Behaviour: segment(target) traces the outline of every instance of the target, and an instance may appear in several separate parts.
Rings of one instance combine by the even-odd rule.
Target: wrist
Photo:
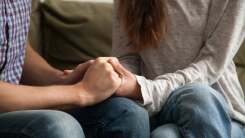
[[[141,92],[140,86],[137,81],[134,89],[134,92],[133,97],[137,100],[141,100],[139,101],[143,100],[143,98]]]
[[[83,82],[80,82],[80,83],[72,85],[72,90],[74,94],[75,92],[76,97],[75,95],[74,103],[79,106],[82,107],[84,107],[92,105],[92,104],[94,100],[93,96],[90,93],[86,88]]]
[[[142,100],[143,98],[141,92],[141,87],[138,83],[136,79],[135,77],[135,80],[131,81],[131,83],[129,87],[131,89],[127,90],[128,92],[127,96],[125,96],[131,99],[138,100]],[[125,92],[120,92],[123,93]]]

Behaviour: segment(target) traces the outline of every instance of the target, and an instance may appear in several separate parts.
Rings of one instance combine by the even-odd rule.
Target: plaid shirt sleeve
[[[31,9],[31,0],[1,0],[0,3],[0,81],[2,81],[14,84],[18,84],[21,78],[22,71],[24,62],[25,52],[25,47],[26,45],[29,26],[29,21]]]

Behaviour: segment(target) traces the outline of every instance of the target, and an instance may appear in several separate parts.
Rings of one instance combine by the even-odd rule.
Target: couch
[[[30,28],[29,40],[32,46],[52,65],[60,69],[70,69],[74,67],[78,64],[87,60],[95,58],[99,56],[109,56],[112,42],[112,18],[113,4],[105,2],[90,2],[74,0],[46,0],[41,3],[40,0],[33,0],[32,3],[31,30]],[[245,91],[245,43],[241,47],[239,51],[234,60],[237,66],[237,72],[243,88]]]

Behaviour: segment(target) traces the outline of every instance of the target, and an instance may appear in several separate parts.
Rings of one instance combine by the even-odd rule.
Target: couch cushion
[[[238,76],[242,85],[244,92],[245,90],[245,41],[239,50],[234,60],[236,64],[237,68]]]
[[[111,50],[112,36],[112,3],[92,3],[75,1],[53,0],[47,0],[41,4],[43,17],[42,18],[43,32],[44,30],[43,36],[44,56],[50,64],[58,68],[63,69],[72,68],[78,64],[87,60],[95,58],[99,56],[108,56]]]
[[[42,35],[41,22],[42,24],[41,19],[41,9],[39,0],[32,0],[32,8],[31,23],[29,35],[29,41],[30,43],[37,52],[41,55],[42,55]]]
[[[245,68],[241,67],[237,67],[237,70],[240,82],[245,93]]]
[[[239,50],[235,58],[235,62],[237,66],[241,66],[245,67],[245,41]]]

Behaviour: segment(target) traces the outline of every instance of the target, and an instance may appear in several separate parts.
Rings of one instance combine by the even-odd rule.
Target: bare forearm
[[[0,111],[10,111],[21,110],[54,108],[67,106],[82,107],[91,106],[101,102],[112,96],[119,87],[122,81],[118,74],[114,70],[112,66],[108,62],[108,58],[98,58],[91,66],[83,68],[87,70],[84,76],[82,81],[79,82],[72,85],[52,86],[44,87],[38,87],[18,85],[12,85],[4,82],[0,82]],[[77,73],[81,74],[80,72]]]
[[[62,76],[63,72],[59,70],[54,68],[48,64],[45,60],[32,49],[30,45],[28,45],[26,51],[26,55],[25,62],[23,70],[23,73],[21,81],[22,84],[33,85],[43,86],[48,85],[58,84],[62,84]]]
[[[74,91],[73,86],[59,86],[39,87],[35,87],[18,85],[14,85],[6,83],[0,82],[0,111],[10,111],[21,110],[40,109],[44,109],[51,108],[68,105],[74,105],[75,107],[78,97],[77,92]]]

